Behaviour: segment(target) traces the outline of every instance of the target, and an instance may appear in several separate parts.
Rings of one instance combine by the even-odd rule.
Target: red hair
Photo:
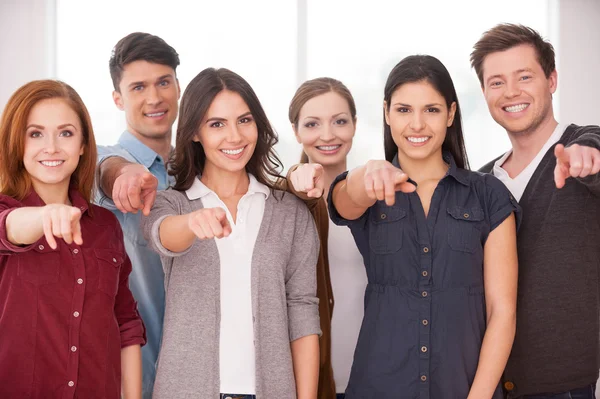
[[[6,105],[0,121],[0,192],[21,201],[31,190],[31,179],[24,166],[23,162],[27,122],[32,108],[40,101],[50,99],[62,99],[78,116],[82,127],[84,152],[80,159],[77,167],[71,177],[71,185],[75,187],[85,199],[90,204],[94,185],[97,151],[90,116],[81,98],[72,87],[63,82],[55,80],[37,80],[28,83],[18,89],[11,97]]]

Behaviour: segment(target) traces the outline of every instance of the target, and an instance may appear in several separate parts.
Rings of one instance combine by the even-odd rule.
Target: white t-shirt
[[[552,145],[558,142],[564,133],[567,125],[558,124],[552,134],[536,156],[522,172],[513,179],[508,174],[502,167],[504,163],[508,158],[512,152],[512,149],[494,163],[493,174],[506,185],[517,201],[520,201],[526,187],[535,171],[543,158]]]
[[[186,193],[190,200],[200,198],[205,208],[219,207],[224,209],[233,232],[226,238],[215,239],[220,259],[220,307],[221,311],[219,353],[220,375],[220,392],[227,393],[255,394],[255,356],[253,318],[251,294],[251,264],[254,247],[264,213],[266,199],[270,194],[269,188],[256,180],[254,176],[249,175],[250,181],[248,191],[239,201],[237,209],[237,224],[233,223],[232,216],[226,206],[216,194],[197,179]]]
[[[328,251],[331,283],[335,302],[333,312],[331,330],[331,351],[332,365],[337,393],[344,393],[348,384],[355,349],[364,313],[364,297],[367,280],[366,272],[362,256],[358,250],[349,228],[345,226],[337,226],[329,219]]]

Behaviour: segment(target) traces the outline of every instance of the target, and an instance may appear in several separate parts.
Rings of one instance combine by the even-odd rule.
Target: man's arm
[[[144,215],[148,215],[156,197],[156,193],[158,186],[158,179],[143,165],[130,162],[123,158],[118,156],[111,156],[100,163],[98,167],[99,173],[99,181],[100,187],[106,197],[111,198],[116,206],[121,212],[125,213],[129,212],[136,213],[141,209]]]

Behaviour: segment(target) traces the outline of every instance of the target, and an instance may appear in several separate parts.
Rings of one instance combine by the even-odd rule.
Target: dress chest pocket
[[[371,211],[369,225],[369,244],[372,251],[378,254],[389,254],[397,252],[402,248],[403,242],[404,225],[406,214],[405,210],[394,206],[390,207],[382,203],[378,203]]]
[[[123,255],[116,251],[101,249],[94,250],[97,265],[98,281],[98,289],[108,295],[112,297],[116,296],[118,290],[120,270],[123,260]]]
[[[483,209],[479,208],[452,207],[447,209],[449,216],[448,244],[454,250],[469,253],[474,253],[482,247],[481,238],[482,233],[481,226],[484,219],[484,214]]]
[[[38,286],[57,283],[59,279],[61,260],[59,250],[53,250],[49,245],[45,244],[37,244],[30,250],[26,252],[18,254],[18,274],[19,278],[32,284]]]

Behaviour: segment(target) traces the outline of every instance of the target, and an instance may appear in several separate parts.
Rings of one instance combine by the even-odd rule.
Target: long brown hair
[[[246,171],[254,176],[261,183],[272,189],[280,187],[276,184],[283,178],[279,173],[283,166],[274,150],[274,146],[278,141],[277,135],[270,123],[255,93],[251,87],[242,77],[227,69],[207,68],[199,73],[187,86],[181,100],[179,118],[176,136],[176,145],[172,161],[171,175],[175,176],[174,190],[185,191],[191,187],[195,178],[203,172],[206,156],[202,145],[198,142],[193,141],[207,112],[215,97],[223,90],[228,90],[239,94],[248,106],[257,126],[258,138],[255,150],[246,167]]]
[[[21,201],[29,193],[32,186],[31,179],[26,170],[23,162],[27,121],[32,108],[40,101],[48,99],[62,99],[76,113],[82,126],[84,152],[80,159],[77,167],[71,176],[71,182],[87,202],[91,202],[94,183],[97,152],[90,116],[81,98],[73,88],[64,82],[53,80],[38,80],[27,83],[16,91],[11,97],[5,107],[0,122],[0,192]]]
[[[306,81],[299,87],[291,101],[288,114],[290,122],[297,131],[299,116],[302,108],[310,99],[330,92],[334,92],[338,94],[346,100],[350,109],[352,122],[356,124],[356,107],[354,99],[350,91],[341,81],[327,77],[322,77]],[[300,163],[309,163],[308,157],[304,151],[302,151]]]

